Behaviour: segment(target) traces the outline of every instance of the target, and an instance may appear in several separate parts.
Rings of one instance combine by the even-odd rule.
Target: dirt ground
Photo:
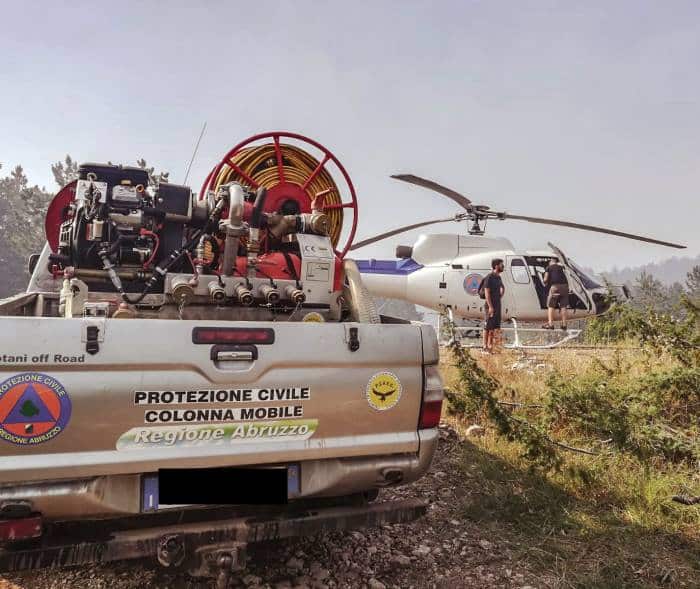
[[[318,589],[333,588],[403,588],[462,587],[531,589],[548,585],[544,580],[539,580],[514,556],[521,551],[491,529],[485,529],[464,518],[464,497],[479,490],[464,488],[464,478],[460,471],[460,458],[463,446],[457,434],[450,427],[441,427],[441,441],[436,459],[428,476],[413,485],[382,493],[378,499],[421,497],[427,499],[430,505],[427,515],[414,523],[342,533],[327,533],[307,538],[263,544],[250,548],[247,569],[233,580],[233,587]],[[203,589],[212,585],[180,575],[168,574],[150,562],[140,562],[0,576],[0,589],[70,588],[139,589],[162,588]]]

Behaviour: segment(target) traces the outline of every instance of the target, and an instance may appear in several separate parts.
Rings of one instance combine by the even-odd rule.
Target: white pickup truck
[[[213,275],[227,297],[212,304],[210,287],[196,283],[196,272],[168,273],[161,285],[134,304],[123,304],[129,297],[110,287],[110,262],[95,270],[64,264],[59,272],[48,244],[35,264],[28,291],[0,302],[0,571],[154,556],[165,566],[182,566],[195,573],[219,573],[222,587],[233,569],[242,564],[246,543],[331,529],[412,520],[425,512],[421,502],[370,503],[380,488],[412,482],[426,473],[436,449],[443,388],[437,369],[439,351],[435,332],[429,325],[391,320],[362,309],[362,284],[352,261],[345,260],[327,280],[342,279],[341,295],[328,304],[253,305],[244,309],[232,299],[243,277]],[[247,279],[249,289],[263,297],[267,275]],[[189,277],[192,293],[173,293],[182,276]],[[302,276],[289,281],[313,297]],[[163,496],[193,498],[184,502],[164,505]],[[278,505],[250,505],[279,497]],[[302,250],[300,272],[310,272]],[[274,288],[283,290],[284,280],[275,278]],[[247,505],[229,505],[243,496]],[[164,468],[177,477],[163,479]],[[93,287],[98,278],[107,286]]]

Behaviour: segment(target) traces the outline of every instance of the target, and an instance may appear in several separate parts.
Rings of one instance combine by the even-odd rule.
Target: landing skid
[[[519,326],[516,319],[511,319],[512,327],[506,327],[502,328],[503,347],[507,349],[530,350],[557,348],[576,339],[581,333],[582,329],[569,329],[565,331],[558,329],[551,330],[540,328]],[[440,341],[441,346],[451,345],[452,333],[458,339],[461,346],[467,348],[482,348],[483,325],[461,326],[453,325],[451,330],[449,323],[452,320],[441,315],[439,327]]]

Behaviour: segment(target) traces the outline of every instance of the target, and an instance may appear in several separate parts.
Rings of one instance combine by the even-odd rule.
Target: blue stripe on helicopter
[[[410,259],[392,260],[378,260],[374,259],[366,260],[357,260],[356,263],[360,272],[367,274],[407,275],[412,273],[424,267],[414,260]]]

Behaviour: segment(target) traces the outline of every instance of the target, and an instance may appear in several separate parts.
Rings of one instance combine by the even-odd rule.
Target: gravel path
[[[464,488],[459,466],[461,444],[457,434],[450,428],[442,427],[438,454],[429,475],[413,485],[382,493],[379,499],[423,497],[429,500],[430,506],[427,516],[409,525],[394,525],[345,533],[334,532],[301,539],[262,544],[250,548],[248,567],[233,583],[234,587],[256,589],[263,587],[278,589],[292,588],[303,589],[349,588],[378,589],[398,587],[433,588],[473,587],[533,589],[542,585],[514,557],[514,546],[462,517],[460,506],[469,490]],[[182,575],[174,576],[146,563],[141,562],[55,571],[45,571],[0,577],[0,589],[62,589],[66,588],[113,589],[144,589],[159,588],[206,589],[210,584],[192,580]]]

